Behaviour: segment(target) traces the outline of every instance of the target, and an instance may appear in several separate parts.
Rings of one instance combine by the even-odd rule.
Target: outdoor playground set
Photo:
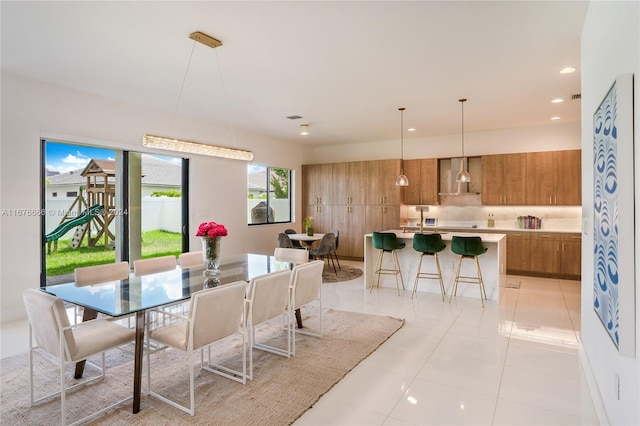
[[[75,249],[81,246],[86,235],[89,247],[95,247],[98,241],[103,237],[104,246],[109,247],[110,243],[115,240],[114,234],[109,230],[109,226],[115,216],[115,162],[108,160],[98,160],[92,159],[82,172],[81,176],[86,177],[86,185],[81,186],[77,196],[61,220],[59,225],[52,231],[44,236],[47,244],[47,252],[51,254],[51,243],[53,242],[55,253],[58,248],[58,240],[70,230],[75,228],[74,234],[72,238],[71,247]]]

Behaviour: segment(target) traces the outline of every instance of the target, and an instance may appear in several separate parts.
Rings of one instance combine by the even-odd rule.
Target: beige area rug
[[[254,351],[254,380],[243,385],[202,370],[196,369],[196,416],[192,417],[166,404],[146,395],[146,357],[141,410],[136,416],[131,411],[131,403],[126,404],[91,423],[102,425],[168,425],[185,424],[230,425],[289,425],[297,419],[351,370],[402,327],[404,321],[388,317],[340,311],[328,309],[323,316],[323,339],[297,335],[296,356],[289,359],[258,350]],[[1,411],[0,424],[5,425],[43,425],[60,424],[60,399],[52,398],[30,409],[28,391],[28,355],[24,354],[1,360]],[[121,350],[107,352],[107,379],[68,394],[69,421],[73,421],[110,404],[131,395],[133,370],[132,354]],[[189,384],[186,356],[178,351],[167,349],[152,355],[153,389],[187,404]],[[36,397],[56,391],[59,381],[59,372],[42,354],[35,356],[37,387]],[[219,344],[215,349],[215,362],[237,365],[242,357],[236,355],[241,340],[233,338]],[[282,343],[282,323],[277,320],[257,328],[258,341],[268,337],[270,345]],[[304,327],[317,328],[317,308],[302,309]],[[96,373],[96,369],[87,365],[85,377]],[[68,370],[69,382],[73,382],[72,373]]]
[[[335,273],[332,266],[325,266],[323,273],[323,283],[332,283],[346,281],[355,279],[363,275],[363,270],[356,267],[346,265],[341,265],[341,269],[337,268]]]

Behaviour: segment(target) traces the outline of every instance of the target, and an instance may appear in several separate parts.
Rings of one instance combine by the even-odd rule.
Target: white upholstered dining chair
[[[193,251],[189,252],[181,253],[179,257],[179,263],[181,268],[185,269],[197,267],[204,267],[203,252],[201,251]]]
[[[121,262],[75,268],[74,273],[74,281],[77,286],[89,285],[111,281],[127,279],[129,276],[130,269],[129,264],[126,260]]]
[[[303,263],[307,263],[309,259],[309,251],[292,248],[285,248],[277,247],[274,251],[274,256],[275,260],[279,261],[288,262],[294,264],[294,265]]]
[[[31,406],[50,397],[60,395],[61,402],[62,424],[67,425],[67,406],[66,399],[67,391],[84,386],[88,383],[105,378],[105,351],[134,341],[134,331],[111,322],[105,318],[101,318],[73,325],[70,324],[62,299],[36,289],[28,289],[23,292],[23,301],[27,312],[29,325],[29,382],[30,402]],[[33,359],[34,353],[39,349],[47,353],[57,361],[60,373],[59,380],[60,390],[34,400]],[[82,361],[96,354],[102,354],[101,374],[72,386],[67,387],[65,373],[65,368],[69,365]],[[128,401],[132,397],[128,397],[70,424],[82,423],[100,415],[110,409]],[[33,346],[34,340],[37,346]]]
[[[136,276],[140,276],[154,273],[172,270],[176,268],[177,264],[177,260],[175,256],[171,255],[164,256],[142,259],[134,260],[134,273]]]
[[[254,278],[250,281],[245,302],[245,322],[249,339],[249,369],[248,379],[253,380],[253,348],[290,358],[291,354],[292,327],[290,325],[290,305],[289,290],[291,270],[281,270],[262,275]],[[268,345],[264,343],[256,343],[255,326],[283,315],[288,325],[284,327],[287,338],[286,349]]]
[[[290,295],[291,301],[289,325],[292,329],[292,355],[296,354],[295,334],[301,334],[315,337],[322,338],[322,277],[324,266],[324,261],[320,260],[317,260],[297,265],[292,270],[290,285]],[[296,329],[293,324],[293,312],[303,306],[316,302],[317,300],[319,307],[319,326],[317,331],[308,331],[305,329]]]
[[[188,357],[188,363],[190,382],[190,406],[184,406],[152,390],[151,381],[151,360],[150,351],[147,351],[147,373],[149,394],[154,397],[191,415],[195,415],[194,352],[200,349],[202,369],[222,376],[229,379],[245,384],[247,377],[247,341],[246,330],[243,319],[246,284],[245,280],[195,292],[191,298],[188,316],[182,316],[165,311],[156,311],[159,316],[169,316],[181,319],[179,323],[164,327],[157,328],[147,333],[147,338],[185,352]],[[237,333],[241,334],[242,342],[240,349],[242,353],[242,372],[211,362],[211,351],[207,364],[203,359],[203,349],[218,341]]]

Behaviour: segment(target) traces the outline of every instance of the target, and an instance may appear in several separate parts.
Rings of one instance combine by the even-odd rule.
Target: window
[[[290,193],[292,173],[290,169],[255,165],[249,165],[247,171],[247,195],[248,199],[247,208],[247,220],[248,224],[253,225],[272,223],[286,223],[291,222],[291,198]]]
[[[178,254],[188,250],[188,207],[187,192],[188,160],[178,158],[42,140],[42,175],[44,179],[42,190],[42,229],[45,240],[42,257],[42,284],[67,281],[76,267],[108,263],[118,261]],[[57,194],[66,194],[67,198],[59,198]]]

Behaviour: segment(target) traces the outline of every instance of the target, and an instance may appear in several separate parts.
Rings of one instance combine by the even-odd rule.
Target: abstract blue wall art
[[[594,165],[594,309],[616,347],[620,346],[619,328],[620,324],[619,282],[618,266],[619,256],[619,239],[618,146],[617,111],[617,90],[615,82],[594,114],[593,133]]]

